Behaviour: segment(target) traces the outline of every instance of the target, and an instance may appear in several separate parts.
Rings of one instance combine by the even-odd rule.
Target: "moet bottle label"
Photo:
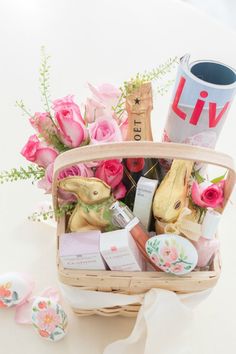
[[[153,140],[151,128],[150,115],[153,107],[152,92],[151,82],[143,84],[137,89],[129,95],[127,96],[126,101],[126,108],[128,115],[128,127],[127,140],[132,141],[151,141]]]

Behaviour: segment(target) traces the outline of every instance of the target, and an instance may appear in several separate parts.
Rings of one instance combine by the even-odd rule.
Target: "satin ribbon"
[[[191,240],[196,241],[198,241],[201,235],[201,224],[199,224],[186,218],[188,216],[193,213],[192,212],[189,208],[185,207],[184,207],[181,212],[176,222],[172,223],[166,223],[158,221],[157,221],[160,226],[164,229],[164,233],[168,233],[181,234],[181,233],[187,237]]]
[[[32,305],[34,301],[37,297],[45,297],[51,299],[52,301],[59,302],[59,293],[56,289],[49,287],[45,289],[44,289],[42,293],[38,296],[30,297],[24,299],[24,301],[19,304],[15,307],[15,319],[16,323],[21,324],[32,324],[31,315],[32,309]]]

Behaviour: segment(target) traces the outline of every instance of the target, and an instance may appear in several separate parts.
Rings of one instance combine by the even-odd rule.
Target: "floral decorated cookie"
[[[147,241],[146,245],[146,249],[147,253],[150,258],[159,268],[165,272],[180,275],[186,274],[194,269],[197,263],[198,259],[198,255],[196,250],[192,243],[183,237],[173,234],[163,234],[156,236],[152,237]]]
[[[56,302],[49,298],[43,297],[37,297],[34,302],[32,306],[32,321],[33,325],[41,337],[42,337],[51,341],[57,341],[61,339],[65,336],[68,322],[66,314],[60,305]]]
[[[22,273],[7,273],[0,276],[0,308],[6,308],[18,305],[26,299],[31,293],[33,289],[34,285],[33,281],[26,275]]]

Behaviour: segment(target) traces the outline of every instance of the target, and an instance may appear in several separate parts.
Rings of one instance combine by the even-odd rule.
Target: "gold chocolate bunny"
[[[153,202],[153,213],[155,218],[159,219],[164,222],[171,222],[176,221],[182,209],[185,205],[188,190],[187,189],[189,180],[193,166],[193,161],[178,160],[174,160],[172,164],[170,169],[162,181],[160,185],[155,194]]]
[[[59,181],[58,187],[64,190],[74,193],[78,199],[78,203],[69,219],[68,226],[69,231],[75,232],[85,230],[98,230],[105,231],[112,226],[111,217],[109,210],[110,205],[114,202],[114,198],[111,193],[111,187],[101,180],[97,178],[89,178],[77,176],[75,177],[69,177]]]

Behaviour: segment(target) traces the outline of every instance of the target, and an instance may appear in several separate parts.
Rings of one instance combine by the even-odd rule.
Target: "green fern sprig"
[[[173,67],[178,62],[178,58],[174,57],[167,60],[166,63],[160,65],[156,68],[153,69],[149,71],[145,71],[144,73],[137,73],[136,76],[127,81],[124,82],[124,86],[122,92],[124,93],[125,97],[137,89],[143,84],[147,82],[150,82],[158,80],[170,72]]]
[[[32,165],[30,165],[26,167],[20,167],[19,169],[13,168],[12,169],[8,171],[4,171],[0,172],[0,183],[2,184],[5,182],[11,182],[19,180],[24,180],[31,179],[36,181],[44,177],[45,173],[44,169],[40,167]]]
[[[167,93],[170,87],[174,82],[174,80],[168,80],[168,81],[163,84],[165,85],[160,85],[157,89],[157,93],[162,96]]]
[[[50,114],[51,119],[53,120],[52,117],[50,110],[50,90],[49,92],[50,85],[49,81],[50,77],[50,67],[49,62],[50,56],[47,55],[43,46],[41,49],[41,63],[39,71],[40,77],[39,75],[40,90],[44,107],[46,111]]]
[[[123,86],[120,87],[121,94],[117,105],[113,107],[114,111],[119,118],[121,117],[125,109],[125,101],[126,97],[134,91],[138,89],[141,85],[147,82],[150,82],[162,79],[165,75],[169,73],[172,69],[178,62],[178,57],[168,59],[164,64],[159,65],[158,67],[153,69],[149,71],[145,71],[144,73],[137,73],[135,77],[131,77],[131,79],[123,83]],[[169,87],[174,81],[170,80],[162,87],[158,88],[158,92],[163,95],[167,91]]]
[[[26,116],[32,117],[32,114],[29,109],[27,109],[23,101],[24,100],[20,100],[15,102],[15,106],[18,108],[20,108],[23,113],[23,115],[28,115]]]
[[[45,221],[50,219],[57,218],[61,217],[65,215],[71,215],[75,207],[76,203],[72,202],[74,203],[70,203],[59,206],[59,208],[55,210],[53,210],[52,206],[49,206],[48,210],[41,211],[39,212],[34,212],[30,217],[29,215],[28,220],[32,221],[37,222]]]

